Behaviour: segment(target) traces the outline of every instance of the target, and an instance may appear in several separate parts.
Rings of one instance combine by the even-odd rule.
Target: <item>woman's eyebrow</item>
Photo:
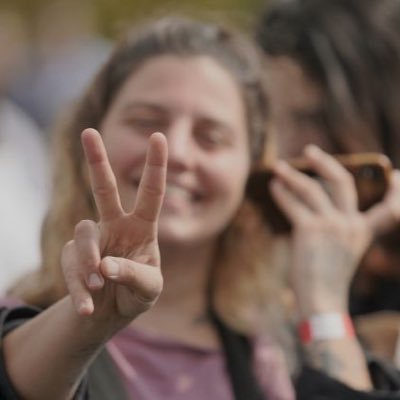
[[[128,112],[143,109],[156,112],[162,112],[164,113],[168,111],[167,108],[161,105],[152,102],[144,101],[133,101],[123,106],[121,111],[124,112]]]

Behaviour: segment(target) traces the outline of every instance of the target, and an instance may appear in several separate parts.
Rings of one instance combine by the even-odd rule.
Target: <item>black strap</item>
[[[210,317],[216,328],[226,356],[226,362],[228,373],[230,378],[235,400],[267,400],[261,390],[255,377],[252,362],[252,348],[247,338],[235,332],[231,329],[220,319],[216,313],[211,310]]]
[[[90,396],[90,399],[101,400],[108,400],[113,399],[124,400],[128,400],[129,396],[126,389],[121,376],[115,363],[105,348],[97,357],[89,369],[87,378]]]
[[[5,400],[16,400],[20,399],[14,388],[6,369],[5,362],[2,339],[10,332],[24,322],[38,314],[39,311],[33,308],[19,307],[14,309],[0,308],[0,399]]]

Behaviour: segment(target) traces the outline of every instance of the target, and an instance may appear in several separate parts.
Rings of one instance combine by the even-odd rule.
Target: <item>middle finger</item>
[[[320,183],[316,180],[299,171],[292,167],[284,161],[280,161],[274,168],[275,173],[285,183],[286,187],[292,191],[294,195],[306,205],[310,209],[321,214],[329,213],[333,210],[333,206],[327,194]]]

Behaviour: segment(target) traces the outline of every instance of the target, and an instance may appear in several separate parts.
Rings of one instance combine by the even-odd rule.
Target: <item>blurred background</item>
[[[3,28],[0,34],[7,43],[2,43],[3,52],[7,52],[7,57],[3,57],[3,62],[7,59],[8,74],[2,76],[13,82],[7,85],[7,91],[16,103],[28,112],[46,133],[62,105],[76,96],[88,79],[107,56],[113,39],[117,37],[129,26],[140,20],[158,16],[169,13],[183,13],[187,15],[212,17],[238,25],[245,29],[249,26],[266,0],[188,0],[184,1],[144,0],[129,1],[125,0],[17,0],[9,1],[1,0],[0,5],[0,20]]]

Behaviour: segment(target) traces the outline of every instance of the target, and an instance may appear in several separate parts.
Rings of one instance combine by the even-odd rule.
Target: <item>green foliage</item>
[[[175,13],[200,17],[211,18],[235,24],[245,28],[251,26],[254,18],[266,2],[265,0],[152,0],[63,0],[67,3],[88,4],[93,8],[99,28],[102,33],[112,37],[117,34],[129,24],[139,20],[151,18],[167,14]],[[39,14],[44,7],[60,0],[0,0],[0,9],[6,7],[12,7],[22,14],[27,20],[28,24]]]

